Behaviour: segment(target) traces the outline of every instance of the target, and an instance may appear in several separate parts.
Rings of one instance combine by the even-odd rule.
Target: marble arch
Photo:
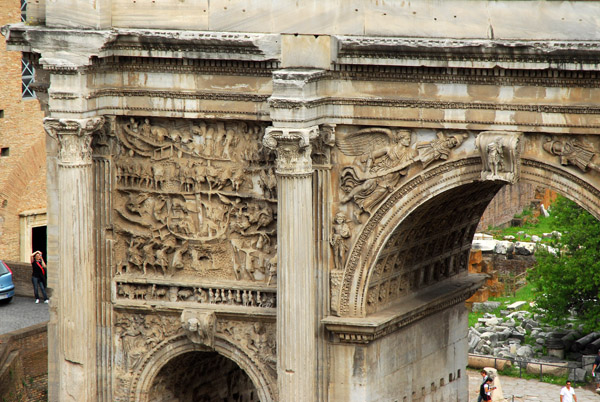
[[[412,214],[430,200],[460,186],[480,186],[481,161],[477,156],[441,165],[409,180],[390,195],[365,224],[349,254],[341,286],[338,311],[341,316],[367,316],[366,303],[370,280],[380,253],[386,248],[395,230]],[[585,180],[573,173],[573,170],[557,166],[548,161],[524,158],[521,161],[521,180],[555,190],[571,199],[600,219],[600,189],[591,181]],[[489,202],[500,186],[493,186],[491,196],[486,200]],[[470,244],[471,237],[463,239]],[[486,202],[481,212],[485,211]]]
[[[466,401],[466,309],[463,303],[483,280],[460,274],[476,216],[500,183],[482,178],[484,164],[493,176],[504,171],[497,162],[498,143],[488,142],[489,154],[476,152],[478,134],[496,129],[522,133],[525,140],[519,163],[521,180],[544,184],[565,193],[599,216],[600,32],[598,21],[581,15],[598,15],[600,3],[585,1],[557,2],[465,1],[359,2],[352,8],[343,0],[318,3],[311,0],[256,0],[250,9],[244,0],[137,2],[102,0],[90,3],[67,0],[29,2],[26,21],[1,28],[9,50],[23,52],[36,68],[36,91],[46,117],[48,180],[48,252],[50,300],[48,395],[51,401],[129,401],[131,389],[118,379],[130,376],[142,351],[151,349],[183,328],[176,318],[186,309],[214,310],[219,322],[233,322],[242,329],[224,337],[268,374],[263,400],[308,401],[440,400],[458,402]],[[403,274],[413,290],[396,309],[389,309],[401,291]],[[460,197],[467,195],[478,200],[466,214]],[[157,372],[160,362],[149,359],[143,373]],[[424,234],[431,236],[419,250],[416,238]],[[444,209],[444,204],[462,213],[458,219]],[[435,234],[435,229],[454,225],[457,229]],[[252,378],[258,388],[264,388],[257,373]],[[237,361],[252,376],[252,365]],[[414,267],[410,272],[393,271],[403,266]]]
[[[177,335],[162,342],[147,354],[132,378],[129,396],[129,400],[133,402],[144,402],[149,400],[149,391],[156,376],[167,362],[189,352],[208,352],[215,351],[234,362],[248,375],[255,386],[260,402],[270,402],[276,400],[273,393],[274,384],[267,379],[261,370],[244,351],[228,340],[217,335],[215,339],[214,349],[192,342],[184,335]]]

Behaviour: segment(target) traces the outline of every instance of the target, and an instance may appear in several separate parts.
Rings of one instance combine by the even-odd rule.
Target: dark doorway
[[[155,378],[150,393],[150,402],[182,402],[186,401],[209,402],[260,402],[253,383],[245,372],[233,361],[215,352],[188,352],[173,359],[164,365]]]
[[[43,257],[46,262],[47,258],[47,251],[46,247],[47,241],[47,230],[46,226],[42,226],[38,227],[32,227],[32,252],[38,250],[42,252]]]

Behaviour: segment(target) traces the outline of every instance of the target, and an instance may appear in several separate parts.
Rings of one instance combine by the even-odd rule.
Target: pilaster
[[[56,373],[59,377],[59,397],[61,401],[92,401],[96,399],[96,321],[94,267],[92,153],[91,144],[92,134],[102,126],[104,119],[100,117],[86,119],[45,119],[44,126],[48,134],[58,142],[58,157],[59,223],[59,254],[58,281],[50,306],[58,312],[51,316],[56,320],[50,328],[56,328],[60,360]]]
[[[311,145],[310,141],[318,136],[318,126],[306,128],[267,128],[263,142],[266,147],[276,150],[277,156],[276,168],[278,191],[278,219],[277,223],[278,243],[278,268],[277,285],[278,289],[277,322],[278,384],[280,401],[315,401],[317,393],[317,303],[314,243]]]

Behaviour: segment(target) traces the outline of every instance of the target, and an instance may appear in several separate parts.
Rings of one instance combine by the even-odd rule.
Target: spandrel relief
[[[117,194],[114,198],[116,218],[115,275],[127,277],[166,278],[174,279],[187,277],[248,282],[265,285],[269,284],[274,259],[276,255],[276,182],[272,154],[264,150],[262,144],[264,125],[233,121],[208,121],[173,119],[131,118],[117,121],[115,129],[120,148],[115,164]]]
[[[547,137],[543,144],[543,148],[546,152],[559,157],[560,164],[564,166],[576,166],[580,171],[585,172],[592,170],[600,173],[600,155],[595,150],[593,145],[587,142],[575,139],[559,140],[561,139]]]
[[[340,172],[340,181],[342,192],[339,197],[342,204],[354,203],[359,209],[358,214],[372,212],[393,190],[397,188],[412,166],[416,166],[425,169],[435,162],[444,161],[449,158],[453,150],[460,147],[469,135],[465,133],[448,133],[440,131],[436,133],[435,139],[427,141],[413,141],[419,138],[413,130],[394,128],[376,128],[361,129],[353,132],[340,134],[335,136],[337,148],[344,156],[339,158],[345,162],[351,158],[350,165],[342,168]]]

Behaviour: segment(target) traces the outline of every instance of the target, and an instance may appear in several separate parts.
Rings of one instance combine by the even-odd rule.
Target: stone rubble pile
[[[572,323],[563,328],[558,329],[540,323],[538,314],[517,310],[527,302],[518,302],[506,306],[507,310],[502,310],[499,317],[489,312],[500,308],[501,302],[489,302],[473,303],[472,311],[486,312],[483,317],[478,319],[478,323],[469,329],[468,337],[469,353],[481,355],[486,355],[510,360],[518,364],[519,361],[537,361],[549,363],[549,367],[544,366],[543,370],[545,374],[561,375],[567,373],[576,381],[584,381],[585,373],[591,374],[591,368],[594,359],[600,347],[600,332],[595,332],[584,334],[581,326],[575,327]],[[539,373],[539,364],[531,364],[526,366],[529,373]],[[568,370],[568,367],[584,367],[576,369]],[[578,363],[570,364],[563,359]]]
[[[516,237],[511,235],[504,237],[504,240],[496,240],[490,235],[479,233],[475,234],[472,244],[472,249],[484,252],[489,252],[497,254],[510,255],[516,255],[529,256],[534,254],[537,249],[543,248],[554,254],[556,253],[556,249],[540,242],[543,239],[535,235],[531,236],[522,232],[517,232],[518,235],[531,240],[532,241],[515,241]],[[556,230],[552,232],[543,234],[543,238],[561,238],[562,234]]]

